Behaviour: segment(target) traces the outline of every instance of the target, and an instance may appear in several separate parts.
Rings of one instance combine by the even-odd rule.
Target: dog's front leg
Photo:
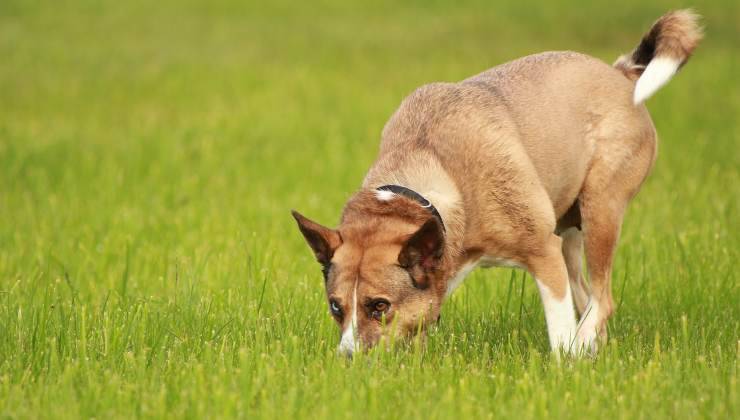
[[[543,252],[536,257],[532,258],[528,266],[530,272],[536,280],[543,304],[548,331],[549,339],[552,351],[558,354],[562,351],[569,353],[577,352],[578,350],[575,344],[576,330],[576,321],[574,308],[566,265],[561,250],[561,238],[553,234]]]

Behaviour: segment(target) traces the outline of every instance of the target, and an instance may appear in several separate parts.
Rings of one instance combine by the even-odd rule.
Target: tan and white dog
[[[619,58],[612,67],[590,56],[572,52],[548,52],[528,56],[496,67],[458,83],[432,83],[416,90],[402,102],[383,130],[380,151],[361,188],[347,203],[337,229],[326,228],[293,211],[300,229],[323,268],[330,311],[342,330],[340,352],[347,354],[371,346],[390,334],[410,336],[438,319],[442,302],[476,266],[507,266],[524,268],[535,278],[542,300],[552,350],[576,353],[596,351],[598,339],[606,339],[606,322],[614,310],[610,285],[613,258],[625,209],[650,171],[656,156],[656,131],[643,101],[667,82],[687,60],[702,37],[697,15],[688,10],[670,12],[658,19],[633,52]],[[591,284],[584,282],[581,264],[584,249]]]

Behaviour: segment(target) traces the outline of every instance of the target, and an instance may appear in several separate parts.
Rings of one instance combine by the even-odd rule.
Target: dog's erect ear
[[[399,254],[398,261],[401,266],[410,270],[417,267],[426,272],[435,267],[443,255],[444,245],[444,233],[442,227],[436,218],[432,217],[407,240]],[[412,271],[412,275],[418,283],[421,279],[416,279]]]
[[[342,242],[341,238],[338,231],[325,227],[306,218],[296,211],[292,211],[293,216],[297,222],[299,228],[307,242],[314,252],[318,262],[325,266],[329,265],[334,252]]]

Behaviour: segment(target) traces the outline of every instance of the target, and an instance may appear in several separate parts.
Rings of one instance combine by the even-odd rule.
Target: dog
[[[346,355],[375,346],[383,338],[413,336],[438,320],[442,303],[475,267],[505,266],[526,269],[535,279],[542,301],[551,349],[558,354],[594,354],[607,338],[606,322],[614,310],[611,289],[613,259],[625,210],[650,171],[656,158],[657,135],[644,101],[665,84],[686,63],[702,37],[697,15],[689,9],[669,12],[658,19],[633,51],[620,57],[611,66],[595,58],[575,52],[546,52],[517,59],[456,83],[432,83],[419,88],[405,98],[383,129],[379,154],[359,189],[345,205],[338,229],[327,228],[293,211],[299,228],[322,268],[330,312],[342,332],[338,351]],[[589,283],[584,280],[581,257],[585,250]]]

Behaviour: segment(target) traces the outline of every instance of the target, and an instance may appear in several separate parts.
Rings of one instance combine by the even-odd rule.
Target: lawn
[[[371,353],[346,361],[335,356],[339,333],[328,313],[320,271],[289,213],[292,208],[331,226],[376,155],[381,128],[405,95],[424,82],[459,80],[512,58],[549,49],[573,49],[610,61],[633,48],[652,21],[676,4],[669,1],[578,2],[464,1],[361,2],[97,1],[4,1],[0,2],[0,415],[4,418],[127,418],[132,417],[365,418],[739,418],[738,362],[740,355],[740,290],[738,285],[740,173],[740,2],[719,0],[695,5],[704,18],[708,36],[683,71],[647,103],[661,139],[657,165],[627,214],[614,271],[615,316],[610,323],[610,343],[596,358],[558,363],[550,357],[543,313],[534,281],[522,272],[500,269],[474,272],[444,307],[441,322],[424,345]]]

